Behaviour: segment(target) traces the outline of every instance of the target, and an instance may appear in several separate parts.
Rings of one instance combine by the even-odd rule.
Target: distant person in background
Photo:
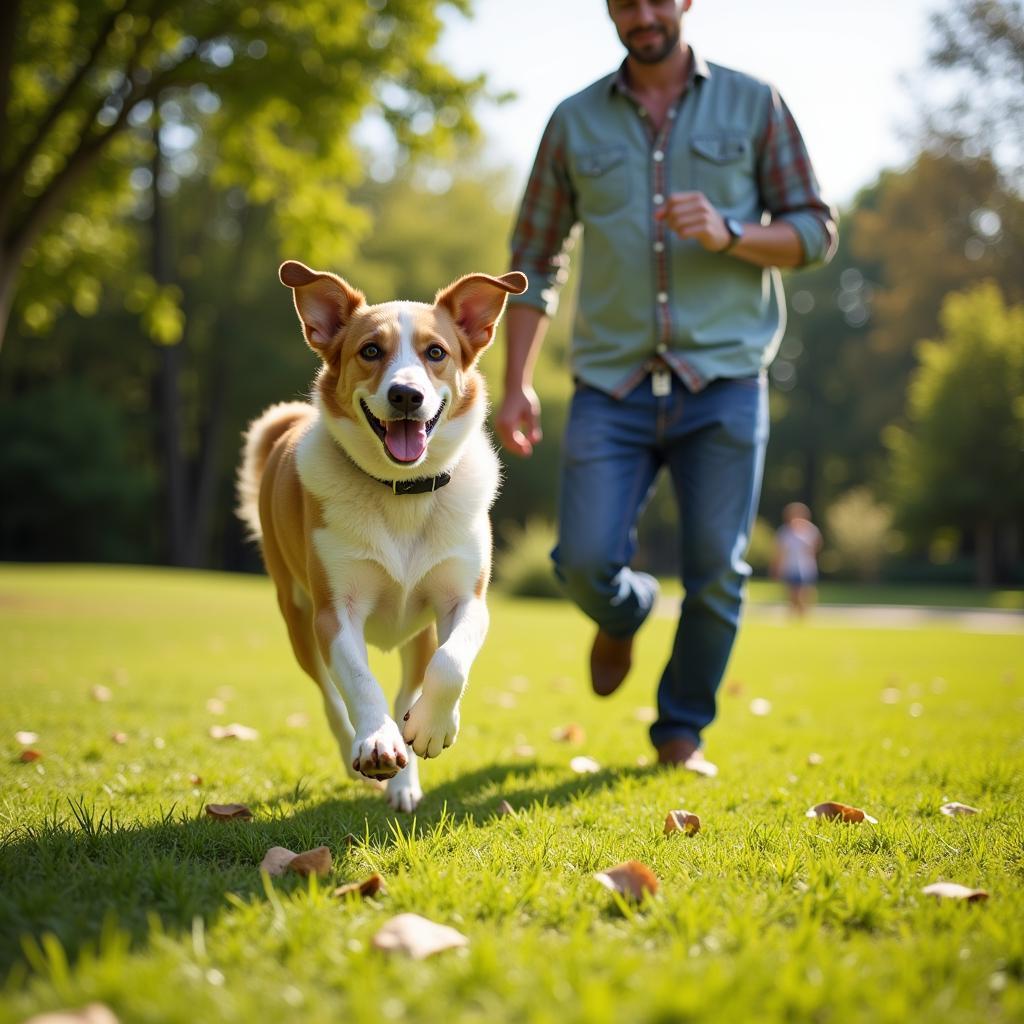
[[[822,535],[811,520],[808,506],[799,502],[791,502],[783,510],[783,524],[776,533],[772,575],[786,585],[789,604],[792,611],[802,618],[813,605],[816,597],[816,585],[818,576],[817,555],[822,545]]]

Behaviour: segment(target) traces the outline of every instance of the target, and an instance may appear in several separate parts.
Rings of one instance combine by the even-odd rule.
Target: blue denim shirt
[[[748,224],[783,219],[797,230],[807,264],[831,258],[836,246],[835,214],[822,198],[802,138],[788,109],[773,86],[739,72],[706,62],[691,50],[691,79],[659,131],[629,88],[624,66],[558,105],[545,129],[512,238],[512,267],[528,274],[529,290],[509,301],[531,305],[553,316],[566,275],[575,225],[582,226],[583,251],[572,343],[572,371],[577,378],[612,395],[625,394],[656,365],[666,364],[695,392],[712,379],[756,376],[773,358],[785,326],[781,275],[726,254],[707,252],[697,241],[680,239],[653,216],[668,194],[679,191],[702,191],[719,212]]]

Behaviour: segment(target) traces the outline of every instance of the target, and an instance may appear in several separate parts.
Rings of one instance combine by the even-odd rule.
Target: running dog
[[[322,361],[309,403],[274,404],[248,428],[238,482],[239,515],[260,544],[296,658],[321,689],[327,717],[350,775],[386,782],[388,802],[398,810],[413,811],[422,796],[415,755],[434,758],[455,741],[459,727],[459,707],[471,666],[484,640],[489,622],[485,599],[490,574],[492,546],[489,513],[499,482],[499,463],[484,428],[488,397],[476,361],[492,340],[509,295],[525,291],[526,276],[469,274],[438,292],[433,305],[403,300],[372,305],[341,277],[288,260],[279,268],[280,281],[291,289],[305,340]],[[401,683],[392,718],[384,695],[368,664],[366,643],[385,649],[400,647]]]

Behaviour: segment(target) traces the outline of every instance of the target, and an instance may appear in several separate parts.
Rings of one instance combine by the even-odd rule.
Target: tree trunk
[[[170,565],[188,566],[188,532],[187,528],[188,482],[182,444],[182,418],[180,384],[183,355],[182,344],[159,345],[154,394],[158,418],[159,449],[162,457],[165,543],[165,556]],[[159,96],[154,104],[153,133],[151,238],[151,272],[158,285],[167,285],[171,280],[170,240],[167,236],[163,199],[159,190],[159,181],[163,166],[160,136]]]
[[[0,252],[0,349],[3,344],[12,311],[19,267],[16,261],[12,260],[6,252]]]
[[[996,532],[994,524],[990,519],[982,519],[975,525],[975,582],[979,587],[990,588],[995,585],[995,552]]]

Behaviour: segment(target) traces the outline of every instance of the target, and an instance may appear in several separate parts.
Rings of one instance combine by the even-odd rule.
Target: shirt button
[[[664,157],[664,151],[658,150],[653,153],[653,158],[655,162],[659,162],[663,161]]]
[[[657,353],[662,354],[667,351],[667,345],[663,343],[657,344],[656,351]]]
[[[661,304],[667,304],[668,300],[668,295],[664,292],[659,292],[657,296],[657,301]]]
[[[665,247],[663,241],[655,241],[653,248],[656,253],[660,253],[663,252]]]
[[[674,107],[668,111],[667,115],[670,119],[674,119],[676,115],[676,111]]]
[[[664,197],[661,193],[653,195],[653,203],[657,206],[661,206],[664,202]]]

